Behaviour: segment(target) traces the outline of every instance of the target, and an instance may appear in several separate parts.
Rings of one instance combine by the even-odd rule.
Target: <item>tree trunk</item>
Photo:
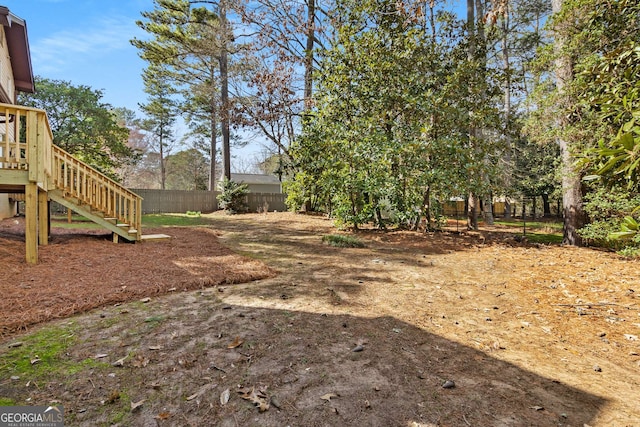
[[[166,165],[164,151],[164,130],[161,124],[160,132],[159,151],[160,163],[160,167],[161,189],[163,190],[165,189],[166,179]]]
[[[467,214],[468,218],[467,223],[467,229],[472,230],[478,230],[479,226],[478,225],[478,220],[479,206],[480,202],[478,197],[475,193],[471,192],[469,196],[468,203],[468,207]]]
[[[315,0],[308,0],[307,17],[307,37],[305,51],[304,96],[304,103],[306,111],[310,110],[312,106],[313,76],[313,61],[314,57],[313,53],[315,36]]]
[[[505,159],[505,172],[504,179],[505,188],[510,189],[512,177],[512,153],[511,124],[511,104],[510,100],[511,96],[511,92],[510,88],[511,82],[510,76],[511,70],[508,39],[509,23],[510,13],[508,0],[506,2],[504,15],[502,21],[502,39],[503,61],[503,68],[506,76],[504,84],[504,134],[506,146]],[[511,206],[508,198],[505,198],[505,202],[504,219],[511,219]]]
[[[469,41],[468,48],[468,58],[470,61],[474,59],[475,53],[475,11],[474,0],[467,0],[467,29]],[[478,209],[479,201],[477,195],[472,191],[469,195],[467,213],[467,228],[470,230],[478,230]],[[469,134],[469,138],[473,140],[475,133],[475,128],[470,122]],[[471,116],[473,112],[469,111],[469,116]]]
[[[532,197],[532,220],[536,221],[535,220],[536,218],[537,202],[537,197]]]
[[[548,194],[542,194],[543,206],[543,214],[545,218],[550,217],[551,217],[549,198]]]
[[[432,229],[431,203],[430,202],[430,186],[427,187],[423,195],[423,214],[425,218],[425,231],[431,231]]]
[[[224,177],[229,180],[231,179],[230,157],[230,109],[228,95],[228,71],[227,58],[228,54],[227,49],[228,38],[230,31],[229,32],[226,16],[226,5],[225,1],[221,1],[219,6],[220,10],[220,20],[223,34],[222,37],[222,45],[220,55],[221,96],[222,114],[221,122],[222,126],[223,150],[223,169]]]
[[[580,175],[574,166],[575,160],[571,153],[571,143],[562,134],[557,141],[561,150],[561,159],[563,168],[562,173],[563,211],[564,222],[563,233],[563,244],[578,246],[582,245],[582,240],[577,231],[584,225],[584,216]],[[556,53],[555,66],[556,83],[560,105],[559,109],[560,113],[556,124],[561,130],[568,124],[565,112],[571,103],[566,92],[566,87],[572,79],[572,66],[570,57],[563,52],[566,42],[563,28],[555,28],[554,48]],[[552,12],[557,15],[562,8],[563,0],[552,0]]]
[[[491,195],[489,195],[484,198],[483,203],[483,216],[484,220],[487,225],[493,225],[494,223],[493,208],[493,204]]]
[[[215,92],[212,87],[211,99],[210,124],[211,135],[210,142],[210,163],[209,184],[208,182],[209,191],[215,191],[216,179],[217,139],[217,108],[214,94]],[[212,84],[213,87],[214,70],[211,70]]]

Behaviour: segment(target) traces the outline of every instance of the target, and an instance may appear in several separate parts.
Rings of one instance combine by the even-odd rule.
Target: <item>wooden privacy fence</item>
[[[199,211],[205,213],[212,212],[218,210],[217,196],[220,192],[200,191],[144,189],[132,189],[130,190],[143,198],[142,205],[142,213],[146,214],[153,213],[184,213],[188,211]],[[267,211],[282,211],[286,210],[285,199],[287,195],[279,193],[250,193],[246,196],[245,203],[247,204],[249,212],[260,212],[264,211],[266,206]]]

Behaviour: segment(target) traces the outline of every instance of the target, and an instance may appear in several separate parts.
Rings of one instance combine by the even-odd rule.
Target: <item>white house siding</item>
[[[0,26],[0,84],[2,88],[12,102],[13,103],[15,99],[15,88],[12,68],[5,36],[5,31],[3,26]]]
[[[6,41],[4,27],[0,25],[0,85],[11,101],[15,100],[15,91],[13,75],[8,48]],[[7,194],[0,194],[0,219],[12,217],[15,213],[15,202],[10,202]],[[0,126],[0,141],[4,141],[7,135],[7,125],[3,123]],[[9,140],[14,140],[15,126],[9,126],[8,134]]]

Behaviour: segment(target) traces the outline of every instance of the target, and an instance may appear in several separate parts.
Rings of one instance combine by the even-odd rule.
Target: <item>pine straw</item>
[[[171,241],[113,244],[109,235],[101,231],[53,229],[49,246],[39,246],[39,264],[30,266],[25,262],[24,231],[22,221],[17,219],[0,221],[0,331],[0,336],[5,337],[37,323],[88,311],[98,307],[179,291],[193,290],[225,284],[244,283],[273,276],[276,272],[261,262],[238,255],[220,244],[215,231],[209,228],[166,228],[155,230],[145,230],[145,234],[162,233],[172,236]]]

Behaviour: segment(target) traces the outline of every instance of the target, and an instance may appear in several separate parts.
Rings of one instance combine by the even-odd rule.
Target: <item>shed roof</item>
[[[5,32],[8,50],[11,60],[11,65],[14,76],[15,86],[17,90],[31,93],[35,91],[34,79],[32,67],[27,32],[26,22],[9,11],[6,6],[0,6],[0,22],[5,28]]]
[[[278,177],[274,175],[260,174],[251,174],[231,173],[231,180],[237,182],[242,182],[248,184],[280,184]]]

